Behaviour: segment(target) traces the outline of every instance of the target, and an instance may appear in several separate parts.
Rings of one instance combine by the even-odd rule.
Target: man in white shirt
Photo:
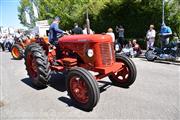
[[[112,41],[114,44],[115,40],[115,36],[113,32],[113,30],[114,29],[110,28],[108,29],[106,34],[110,35],[112,37]]]
[[[84,25],[83,34],[88,34],[87,32],[87,25]],[[90,32],[89,34],[94,34],[92,33],[94,32],[90,29],[89,33]]]
[[[147,49],[152,48],[154,45],[156,35],[156,31],[154,29],[154,25],[150,25],[150,29],[148,30],[146,35],[147,45]]]

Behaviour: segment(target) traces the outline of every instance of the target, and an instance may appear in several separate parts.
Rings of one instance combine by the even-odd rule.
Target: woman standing
[[[150,29],[148,30],[146,35],[147,45],[147,51],[150,47],[151,49],[154,45],[156,35],[156,31],[154,29],[154,25],[150,25]]]

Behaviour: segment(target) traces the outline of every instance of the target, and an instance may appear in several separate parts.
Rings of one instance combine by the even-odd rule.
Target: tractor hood
[[[100,43],[105,42],[112,42],[112,37],[109,35],[96,34],[90,35],[84,35],[80,34],[82,35],[66,35],[59,39],[61,40],[58,42],[62,43],[60,42],[67,42],[76,43],[79,42],[77,43],[88,42]]]

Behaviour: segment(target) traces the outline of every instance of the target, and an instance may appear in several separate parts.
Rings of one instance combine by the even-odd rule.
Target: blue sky
[[[23,25],[21,25],[19,20],[18,17],[18,12],[17,8],[19,5],[19,0],[0,0],[0,26],[8,27],[12,27],[19,28],[23,27]]]

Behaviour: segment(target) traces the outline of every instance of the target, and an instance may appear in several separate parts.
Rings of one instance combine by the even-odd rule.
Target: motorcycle
[[[145,58],[149,61],[153,61],[157,59],[164,60],[176,60],[179,56],[180,58],[180,41],[178,42],[172,42],[162,48],[156,48],[158,47],[152,48],[150,48],[145,54]]]

